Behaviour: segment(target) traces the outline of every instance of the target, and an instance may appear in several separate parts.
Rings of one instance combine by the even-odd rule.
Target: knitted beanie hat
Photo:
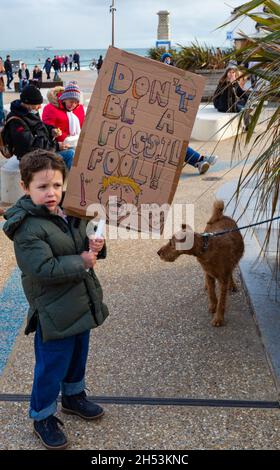
[[[81,93],[77,83],[76,81],[72,81],[68,83],[69,84],[65,87],[64,91],[59,98],[62,101],[68,99],[74,99],[78,101],[79,103]]]
[[[35,105],[44,103],[43,102],[43,98],[39,89],[33,85],[29,85],[24,87],[22,93],[21,91],[20,98],[22,103]]]

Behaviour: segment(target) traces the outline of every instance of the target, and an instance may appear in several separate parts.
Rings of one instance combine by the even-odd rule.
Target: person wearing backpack
[[[39,110],[43,102],[43,98],[39,89],[32,85],[27,85],[20,94],[20,100],[16,100],[11,103],[11,112],[7,115],[6,124],[4,128],[4,139],[6,143],[19,160],[27,153],[36,149],[42,149],[57,152],[67,149],[69,145],[62,142],[57,143],[54,138],[61,132],[53,126],[47,125],[43,123],[39,114]]]

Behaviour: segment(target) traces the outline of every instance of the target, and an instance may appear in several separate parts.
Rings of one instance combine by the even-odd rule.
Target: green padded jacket
[[[60,339],[78,334],[101,325],[109,313],[107,307],[103,302],[103,295],[101,286],[93,269],[87,271],[80,255],[83,251],[88,250],[88,239],[86,235],[86,221],[72,217],[68,217],[68,223],[60,216],[50,213],[46,207],[42,205],[35,206],[29,196],[23,196],[15,205],[6,211],[5,216],[4,232],[14,243],[15,254],[19,268],[22,273],[22,284],[29,306],[26,330],[26,334],[36,330],[38,319],[41,327],[43,342],[54,339]],[[100,258],[107,256],[105,247],[99,254]]]

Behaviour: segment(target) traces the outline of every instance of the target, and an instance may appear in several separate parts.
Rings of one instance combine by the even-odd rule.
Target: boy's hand
[[[80,256],[81,256],[84,262],[85,268],[86,269],[93,268],[96,263],[96,256],[97,254],[93,252],[89,251],[85,251],[83,252],[82,252]]]
[[[89,239],[89,249],[93,252],[97,254],[98,253],[101,251],[104,245],[104,239],[102,238],[98,238],[94,239]]]
[[[59,142],[59,150],[65,150],[70,148],[71,146],[68,144],[63,142]]]

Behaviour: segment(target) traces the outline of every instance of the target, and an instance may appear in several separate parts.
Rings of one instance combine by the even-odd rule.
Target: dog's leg
[[[213,314],[215,313],[217,306],[217,298],[215,290],[215,278],[206,273],[205,276],[205,280],[208,292],[209,306],[209,311]]]
[[[204,288],[205,291],[209,290],[208,289],[207,276],[205,272]]]
[[[229,279],[225,280],[227,281],[219,281],[220,292],[217,309],[212,321],[212,325],[217,327],[222,326],[224,318],[224,316],[226,301],[227,294],[229,283]]]
[[[232,273],[231,276],[229,286],[229,290],[232,292],[237,292],[238,290],[238,289],[235,282],[233,278],[233,277]]]

